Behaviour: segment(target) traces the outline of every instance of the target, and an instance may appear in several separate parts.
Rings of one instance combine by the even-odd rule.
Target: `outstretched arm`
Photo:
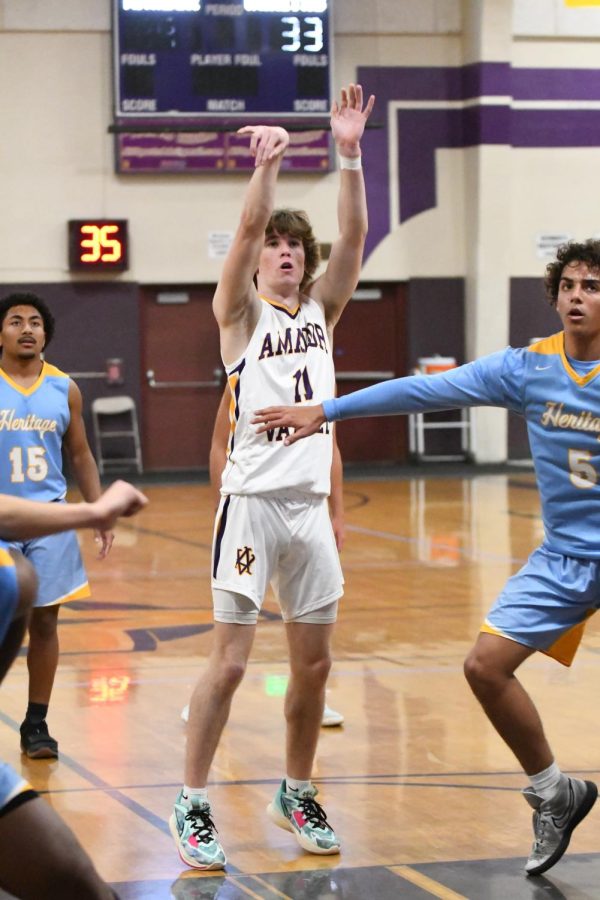
[[[80,390],[72,380],[69,386],[69,397],[70,423],[64,437],[64,446],[67,451],[75,479],[84,500],[91,502],[97,499],[101,493],[100,479],[97,466],[88,442],[82,415],[82,399]],[[99,558],[105,558],[109,552],[114,540],[114,535],[111,530],[106,531],[99,529],[96,535],[96,539],[100,545]]]
[[[219,326],[223,360],[226,364],[236,359],[245,348],[258,319],[259,301],[253,281],[264,242],[265,230],[274,206],[275,188],[281,160],[289,142],[289,136],[283,127],[257,125],[240,128],[239,133],[250,135],[250,148],[255,158],[255,169],[246,190],[238,227],[226,258],[213,300],[213,310]]]
[[[148,501],[146,497],[130,484],[120,480],[115,482],[96,500],[90,503],[56,503],[38,502],[0,494],[0,537],[6,541],[21,540],[78,528],[93,528],[105,531],[113,528],[117,519],[122,516],[132,516],[144,507]]]
[[[363,93],[361,85],[352,84],[342,90],[340,103],[334,102],[331,113],[331,128],[340,162],[340,182],[338,200],[338,220],[339,236],[333,244],[326,272],[311,286],[310,295],[323,305],[328,325],[335,325],[358,282],[361,267],[364,244],[368,227],[367,208],[362,163],[361,140],[367,120],[373,108],[375,97],[371,95],[363,109]]]
[[[259,425],[258,434],[270,428],[292,428],[295,432],[285,439],[284,444],[292,444],[299,439],[316,433],[324,422],[342,419],[423,412],[478,406],[497,406],[522,411],[522,351],[507,349],[440,374],[410,376],[383,382],[338,398],[332,398],[314,406],[271,407],[258,410],[252,423]],[[505,369],[507,361],[512,372]]]

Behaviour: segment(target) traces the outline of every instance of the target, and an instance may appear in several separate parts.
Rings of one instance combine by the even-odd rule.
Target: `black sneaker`
[[[35,759],[44,758],[58,758],[58,744],[56,740],[49,735],[47,724],[45,720],[35,723],[25,720],[20,727],[21,743],[21,751],[29,758]]]

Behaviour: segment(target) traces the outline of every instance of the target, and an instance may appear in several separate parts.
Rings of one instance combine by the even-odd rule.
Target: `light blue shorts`
[[[18,601],[18,588],[16,572],[13,559],[8,551],[8,544],[0,540],[0,642],[2,642],[13,620]]]
[[[600,560],[568,557],[550,550],[544,544],[533,552],[524,567],[510,578],[489,613],[481,630],[485,632],[503,636],[548,655],[567,666],[571,665],[582,637],[586,621],[600,606]]]
[[[0,762],[0,816],[18,805],[26,799],[32,799],[37,795],[33,790],[28,782],[19,775],[16,772],[12,767],[5,763]]]
[[[73,530],[21,542],[13,542],[9,546],[19,551],[33,564],[39,583],[35,607],[44,607],[90,596],[90,590],[80,552],[77,537]]]

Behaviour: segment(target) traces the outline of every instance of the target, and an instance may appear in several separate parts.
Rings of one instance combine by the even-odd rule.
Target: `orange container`
[[[418,359],[418,365],[419,371],[423,374],[434,374],[446,371],[457,366],[456,358],[443,356],[437,354],[429,357],[423,357]]]

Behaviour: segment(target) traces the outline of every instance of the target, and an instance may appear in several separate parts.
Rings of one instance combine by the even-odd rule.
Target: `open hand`
[[[331,129],[340,155],[349,156],[359,155],[359,143],[364,131],[365,126],[375,103],[375,96],[371,94],[363,110],[363,92],[361,84],[351,84],[346,88],[342,88],[340,104],[334,100],[331,111]]]
[[[114,532],[111,530],[104,530],[96,529],[94,533],[94,539],[96,543],[100,545],[98,553],[98,559],[104,559],[108,554],[114,541]]]
[[[289,135],[285,129],[279,126],[249,125],[238,129],[238,134],[251,134],[250,149],[255,158],[255,167],[258,167],[284,153],[289,143]]]
[[[326,420],[321,404],[314,406],[270,407],[256,411],[255,416],[251,423],[260,425],[256,433],[261,434],[273,429],[285,427],[291,427],[295,432],[284,439],[284,445],[290,445],[301,439],[318,432],[321,426]]]

